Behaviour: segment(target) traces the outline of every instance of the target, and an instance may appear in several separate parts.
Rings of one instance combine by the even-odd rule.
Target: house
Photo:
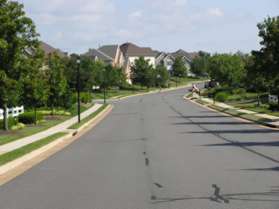
[[[123,67],[125,62],[124,57],[119,45],[105,45],[103,46],[102,46],[97,49],[89,49],[89,51],[84,55],[90,57],[96,61],[101,61],[105,63],[105,64],[109,64],[115,67]]]
[[[124,66],[125,72],[128,78],[129,78],[129,82],[131,82],[130,77],[131,79],[131,69],[134,65],[136,60],[142,57],[149,62],[149,64],[153,66],[154,67],[156,67],[156,52],[154,52],[151,48],[147,47],[140,47],[132,43],[125,43],[120,46],[121,50],[124,56],[125,61]]]
[[[189,53],[181,49],[179,49],[179,50],[173,53],[172,52],[172,56],[175,58],[180,57],[184,60],[185,65],[188,70],[188,76],[193,77],[197,76],[190,71],[192,62],[194,58],[198,56],[198,53],[192,52],[194,53]]]
[[[59,57],[63,58],[67,57],[67,53],[62,51],[59,49],[55,48],[48,44],[42,41],[40,41],[40,47],[43,51],[46,57],[47,57],[52,54],[56,53]]]
[[[175,57],[168,53],[162,52],[161,52],[157,54],[156,61],[156,66],[162,64],[166,67],[169,72],[171,72],[173,70],[173,66],[175,59]]]

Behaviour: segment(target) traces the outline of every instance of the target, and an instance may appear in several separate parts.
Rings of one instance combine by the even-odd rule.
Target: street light
[[[106,78],[104,77],[106,77],[105,73],[106,75],[106,70],[104,67],[103,72],[103,94],[104,104],[106,104]]]
[[[77,100],[78,117],[78,123],[82,122],[81,121],[81,107],[80,109],[81,104],[79,103],[81,103],[80,98],[80,57],[78,57],[76,62],[77,64],[77,76],[76,74],[77,82],[77,98],[78,102]]]

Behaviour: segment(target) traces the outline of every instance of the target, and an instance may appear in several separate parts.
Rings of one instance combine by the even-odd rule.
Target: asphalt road
[[[0,188],[0,209],[220,209],[279,209],[279,203],[279,132],[271,129],[267,129],[232,118],[209,110],[182,99],[185,89],[171,92],[135,97],[115,103],[115,107],[112,113],[93,130],[67,148]]]

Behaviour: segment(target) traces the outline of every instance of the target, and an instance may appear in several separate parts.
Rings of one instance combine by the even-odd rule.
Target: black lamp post
[[[106,104],[106,70],[104,67],[103,72],[103,94],[104,104]]]
[[[77,81],[77,101],[78,117],[78,123],[82,122],[81,121],[81,110],[80,105],[81,107],[80,94],[80,57],[78,57],[76,62],[77,64],[77,77],[76,75]]]

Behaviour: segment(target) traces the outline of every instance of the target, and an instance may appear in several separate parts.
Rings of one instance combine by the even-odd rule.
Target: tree
[[[191,66],[191,72],[197,76],[203,77],[207,75],[208,74],[208,70],[210,54],[208,53],[203,52],[199,52],[199,56],[193,59]]]
[[[31,57],[26,57],[21,67],[22,73],[20,81],[21,87],[21,101],[26,107],[30,107],[34,109],[34,113],[35,123],[37,123],[37,108],[46,104],[48,97],[48,91],[49,89],[47,85],[47,81],[45,72],[41,69],[43,69],[44,57],[43,52],[39,49],[35,49],[37,50],[32,50],[34,51],[34,55],[29,56]]]
[[[260,75],[263,77],[271,92],[272,93],[278,95],[278,109],[279,107],[279,51],[279,16],[275,17],[270,17],[266,18],[263,22],[258,24],[259,33],[259,37],[262,39],[260,43],[262,47],[259,51],[253,51],[252,53],[254,57],[255,64],[254,67],[258,70]]]
[[[210,59],[208,71],[211,78],[218,82],[222,85],[226,85],[233,88],[242,86],[243,85],[246,73],[245,64],[243,60],[240,56],[236,55],[226,54],[214,54]]]
[[[156,67],[157,79],[157,86],[162,87],[167,87],[167,84],[170,78],[170,75],[167,69],[164,65],[161,64]]]
[[[142,57],[138,58],[140,59],[135,60],[135,64],[132,69],[132,79],[133,83],[138,84],[149,87],[154,86],[156,82],[156,73],[152,65],[149,64],[148,60],[146,60]]]
[[[18,81],[21,76],[21,73],[18,66],[21,66],[20,58],[28,48],[32,48],[38,44],[38,40],[37,39],[38,35],[36,32],[34,24],[30,18],[26,17],[25,13],[23,9],[23,5],[15,1],[0,0],[0,66],[0,92],[1,96],[0,103],[0,108],[4,109],[5,112],[4,117],[4,129],[7,130],[8,126],[6,112],[8,106],[12,106],[17,104],[19,96],[19,86]]]
[[[173,65],[173,75],[177,77],[186,77],[187,75],[187,66],[186,68],[185,63],[182,57],[180,56],[178,57],[176,57]]]
[[[48,81],[49,91],[48,104],[51,108],[52,109],[52,113],[53,115],[54,107],[59,107],[63,106],[64,102],[63,101],[63,96],[67,91],[67,82],[66,78],[64,74],[65,65],[62,59],[55,53],[54,54],[50,54],[48,58],[48,67],[47,71]]]

